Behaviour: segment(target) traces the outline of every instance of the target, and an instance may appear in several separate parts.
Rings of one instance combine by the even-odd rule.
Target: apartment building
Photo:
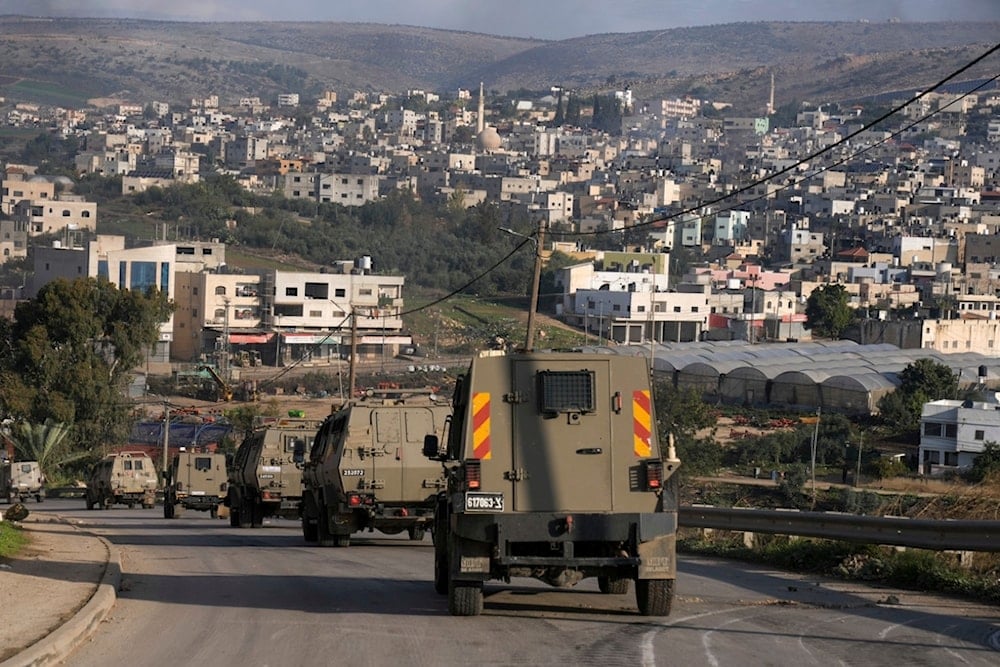
[[[18,168],[11,168],[6,170],[0,183],[0,213],[11,216],[16,205],[23,201],[41,201],[55,198],[55,179],[40,175],[30,174]]]
[[[919,455],[919,470],[921,474],[933,476],[970,467],[987,442],[1000,443],[1000,403],[995,393],[986,401],[937,400],[924,404],[921,414]]]
[[[80,231],[95,231],[97,222],[97,203],[87,202],[81,197],[69,195],[61,195],[57,198],[34,200],[21,200],[13,208],[11,216],[18,228],[26,231],[29,237],[45,234],[58,234],[65,230]]]

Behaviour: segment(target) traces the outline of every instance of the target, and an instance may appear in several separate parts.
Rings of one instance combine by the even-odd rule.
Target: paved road
[[[575,665],[918,664],[996,665],[1000,660],[1000,609],[897,591],[875,590],[851,583],[824,582],[743,564],[682,557],[674,613],[664,620],[638,616],[632,596],[602,596],[590,581],[568,592],[517,579],[512,586],[488,583],[485,613],[476,618],[453,618],[431,585],[432,547],[429,539],[419,543],[375,533],[355,540],[347,550],[305,546],[296,523],[277,520],[258,530],[230,528],[227,522],[188,512],[182,520],[164,521],[160,510],[86,511],[71,501],[55,501],[45,506],[92,522],[93,529],[118,545],[123,559],[123,588],[117,606],[94,638],[64,664],[78,666],[187,664],[238,665],[450,665],[571,664]]]

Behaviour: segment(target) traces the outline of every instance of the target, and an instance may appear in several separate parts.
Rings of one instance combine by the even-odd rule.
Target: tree
[[[67,425],[50,419],[41,424],[34,424],[26,422],[19,422],[13,425],[8,436],[13,443],[17,459],[25,461],[37,461],[42,472],[48,480],[59,479],[59,469],[64,465],[87,457],[87,452],[74,452],[70,450],[67,438],[73,430]]]
[[[984,443],[984,450],[977,456],[967,474],[967,477],[974,482],[982,482],[1000,473],[1000,444],[992,441]]]
[[[132,370],[140,364],[149,348],[158,340],[159,325],[169,317],[172,307],[164,295],[154,290],[147,292],[120,290],[104,279],[82,278],[74,281],[56,280],[43,286],[35,299],[16,305],[14,323],[0,328],[0,413],[32,424],[44,424],[48,420],[73,425],[72,450],[97,454],[106,444],[124,442],[131,420],[131,404],[123,398]]]
[[[807,325],[816,335],[838,339],[854,318],[853,310],[849,306],[849,296],[845,287],[838,285],[826,285],[813,290],[808,299],[806,309]]]
[[[906,366],[899,375],[900,385],[895,391],[882,397],[878,404],[881,420],[895,430],[902,431],[916,431],[919,427],[923,405],[930,401],[944,399],[954,399],[958,392],[958,377],[949,367],[930,358],[922,358]]]

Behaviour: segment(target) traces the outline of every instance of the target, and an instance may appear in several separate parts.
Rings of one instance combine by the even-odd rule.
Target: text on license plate
[[[477,511],[500,512],[504,511],[504,498],[502,493],[467,492],[465,495],[465,507],[466,511]]]

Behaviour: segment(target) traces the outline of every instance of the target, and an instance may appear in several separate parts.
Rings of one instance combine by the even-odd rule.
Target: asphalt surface
[[[0,559],[0,662],[0,667],[56,665],[94,632],[113,607],[120,579],[121,568],[117,548],[102,538],[87,531],[76,522],[51,512],[37,511],[42,506],[27,504],[30,514],[21,524],[26,530],[30,539],[28,547],[15,558]]]

